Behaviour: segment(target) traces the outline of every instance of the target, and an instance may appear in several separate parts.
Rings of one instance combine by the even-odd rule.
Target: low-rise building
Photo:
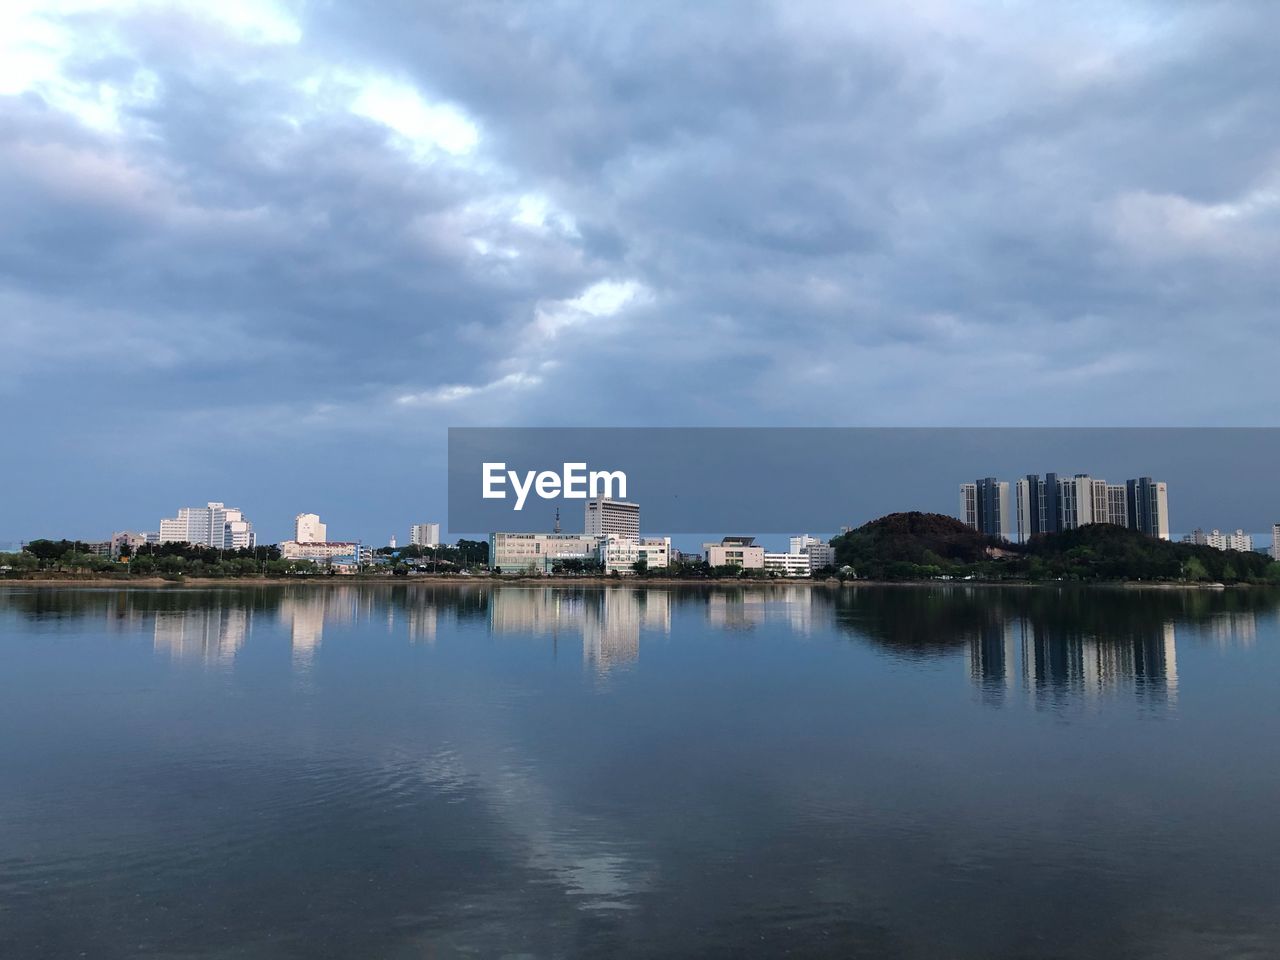
[[[315,562],[336,562],[344,558],[353,558],[353,562],[358,563],[362,552],[361,544],[357,542],[331,541],[315,542],[299,542],[292,539],[279,544],[282,559],[309,560]]]
[[[118,559],[123,555],[126,545],[130,554],[136,554],[139,548],[149,543],[156,542],[151,538],[159,535],[144,532],[118,531],[112,534],[110,542],[110,554],[113,559]]]
[[[809,544],[803,551],[808,557],[811,572],[827,567],[834,567],[836,561],[835,556],[835,548],[828,543],[818,542]]]
[[[764,552],[763,557],[763,569],[768,573],[780,576],[793,577],[808,577],[811,572],[809,555],[797,553],[782,553]]]
[[[504,573],[551,574],[556,560],[575,560],[594,561],[598,559],[600,538],[583,534],[496,532],[489,536],[489,567]]]
[[[718,543],[703,543],[703,558],[711,567],[736,566],[746,569],[764,569],[764,559],[765,551],[763,547],[754,543],[754,537],[744,536],[726,536]]]
[[[669,537],[657,538],[635,538],[609,535],[599,539],[598,556],[605,574],[617,572],[621,574],[633,574],[636,563],[643,561],[649,570],[664,569],[671,564],[671,549]]]

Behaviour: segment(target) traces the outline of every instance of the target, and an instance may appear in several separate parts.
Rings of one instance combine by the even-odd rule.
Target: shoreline
[[[986,589],[1100,588],[1105,589],[1218,591],[1243,588],[1268,588],[1271,584],[1206,582],[1202,583],[1118,581],[1027,581],[851,580],[795,578],[749,579],[716,579],[576,577],[534,576],[525,577],[446,576],[431,574],[402,577],[348,575],[304,577],[247,577],[166,579],[161,577],[118,578],[106,577],[0,578],[0,589],[28,587],[150,589],[200,589],[255,586],[270,587],[302,585],[321,587],[339,585],[383,586],[420,585],[468,587],[475,586],[518,586],[669,587],[676,586],[757,588],[775,586],[804,586],[827,589],[870,587],[883,588],[941,588],[948,589],[978,587]]]

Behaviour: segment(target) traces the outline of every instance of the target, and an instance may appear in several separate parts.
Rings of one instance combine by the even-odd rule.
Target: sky
[[[320,512],[332,536],[378,542],[445,513],[445,431],[449,426],[884,425],[1274,425],[1280,292],[1280,5],[1271,3],[971,2],[496,3],[7,0],[0,16],[0,541],[153,528],[180,506],[218,499],[244,509],[265,543],[287,537],[296,512]]]

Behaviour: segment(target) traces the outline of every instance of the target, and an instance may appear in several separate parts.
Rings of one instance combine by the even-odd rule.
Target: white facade
[[[210,502],[204,507],[186,507],[179,509],[177,517],[161,519],[158,542],[182,542],[221,549],[236,549],[256,546],[256,539],[251,523],[245,519],[241,510],[227,507],[222,502]]]
[[[811,544],[804,549],[809,559],[811,572],[822,568],[835,566],[835,548],[829,544],[820,542]]]
[[[587,501],[584,508],[584,535],[600,537],[612,534],[637,540],[640,535],[640,506],[635,503],[604,498],[595,498]]]
[[[1273,559],[1280,561],[1280,523],[1275,523],[1272,529],[1272,541],[1271,554]]]
[[[415,524],[411,526],[410,541],[411,545],[434,547],[439,545],[440,525],[434,522]]]
[[[302,543],[320,543],[327,541],[327,526],[323,523],[318,515],[313,513],[300,513],[295,518],[295,530],[294,541]]]
[[[753,537],[731,537],[724,537],[720,543],[704,543],[703,548],[705,561],[710,567],[736,566],[746,569],[764,569],[765,552],[763,547],[755,544]]]
[[[789,537],[789,553],[794,554],[799,554],[804,553],[809,546],[822,544],[824,542],[818,538],[805,534]]]
[[[112,558],[119,558],[122,553],[122,548],[127,545],[133,554],[137,553],[138,548],[150,542],[148,533],[142,532],[120,531],[112,534],[110,542],[110,554]]]
[[[605,573],[610,574],[616,571],[621,574],[629,574],[634,572],[634,565],[643,560],[649,570],[664,569],[670,565],[671,559],[670,538],[631,538],[609,535],[599,540],[598,555]]]
[[[809,554],[764,552],[763,557],[763,567],[767,573],[790,577],[809,577],[811,572]]]
[[[1216,528],[1207,533],[1200,529],[1195,530],[1187,539],[1192,543],[1210,546],[1220,550],[1229,550],[1249,552],[1253,550],[1252,536],[1239,529],[1233,532],[1223,532]],[[1273,551],[1274,549],[1274,532],[1273,534]]]
[[[360,557],[361,548],[359,542],[312,542],[284,541],[279,546],[283,559],[306,560],[323,562],[342,557],[351,557],[356,558]]]

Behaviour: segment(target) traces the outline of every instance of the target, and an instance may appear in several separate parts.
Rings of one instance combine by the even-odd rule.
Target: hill
[[[956,565],[976,564],[1004,554],[1016,548],[996,538],[980,534],[954,518],[938,514],[913,511],[888,515],[869,522],[831,541],[836,553],[837,566],[852,566],[859,575],[875,578],[904,579],[941,575]]]

